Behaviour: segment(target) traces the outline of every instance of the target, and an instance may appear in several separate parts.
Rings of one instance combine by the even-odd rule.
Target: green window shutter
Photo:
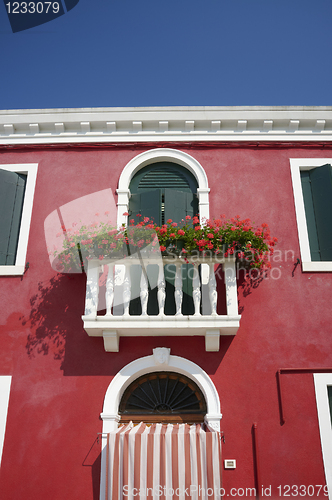
[[[179,222],[183,219],[188,215],[192,217],[197,214],[198,202],[197,197],[194,193],[188,192],[181,192],[173,189],[165,188],[165,221],[171,219],[176,222]]]
[[[176,190],[165,188],[165,221],[171,219],[178,223],[188,215],[192,216],[198,212],[195,210],[197,203],[197,198],[194,193],[176,191]],[[193,265],[189,264],[184,264],[181,269],[182,279],[182,289],[183,293],[182,306],[182,313],[185,315],[192,315],[194,312],[194,307],[192,295],[192,287]],[[175,314],[171,312],[175,306],[166,303],[165,310],[167,314]],[[168,275],[165,273],[166,284],[168,280]],[[174,285],[171,281],[169,287]],[[172,287],[171,291],[174,293]]]
[[[162,194],[160,189],[153,190],[132,194],[129,201],[129,219],[135,219],[135,224],[143,219],[140,217],[136,217],[137,213],[145,217],[153,218],[154,222],[160,225],[161,217],[161,206]],[[131,293],[132,297],[129,309],[130,315],[141,315],[141,305],[139,293],[139,287],[142,271],[140,266],[131,266],[131,284],[132,282]],[[148,311],[148,315],[157,315],[159,310],[157,299],[157,289],[156,286],[153,290],[149,290]],[[152,268],[156,266],[148,266],[148,274],[157,271]],[[152,283],[156,282],[156,277],[150,277]]]
[[[327,164],[309,171],[310,175],[311,187],[317,231],[320,253],[320,259],[323,261],[332,261],[332,172],[331,165]]]
[[[0,257],[0,265],[14,265],[15,263],[21,221],[26,181],[26,175],[16,173],[0,169]]]
[[[129,201],[129,218],[135,220],[135,224],[142,219],[135,215],[140,214],[146,217],[153,218],[154,222],[159,225],[161,224],[161,206],[162,194],[161,189],[155,189],[155,190],[137,193],[138,194],[132,194]]]
[[[312,196],[310,176],[310,171],[301,171],[301,179],[304,202],[305,207],[305,211],[308,233],[308,235],[312,261],[321,261],[319,245],[314,207]]]

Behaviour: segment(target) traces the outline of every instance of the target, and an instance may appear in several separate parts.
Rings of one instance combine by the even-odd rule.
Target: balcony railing
[[[223,259],[212,257],[207,261],[206,257],[195,257],[191,283],[192,287],[193,315],[182,314],[183,306],[183,294],[182,267],[185,263],[183,258],[172,256],[155,259],[140,259],[136,256],[120,260],[90,260],[88,265],[86,290],[85,313],[83,317],[84,327],[89,336],[103,336],[105,351],[119,351],[119,336],[194,336],[198,335],[205,336],[206,351],[218,351],[220,335],[235,335],[239,327],[240,317],[238,310],[236,271],[235,259]],[[175,313],[171,315],[165,313],[166,287],[164,267],[172,263],[174,272],[174,297]],[[157,314],[148,314],[148,303],[152,285],[157,287]],[[140,303],[140,315],[130,315],[130,302],[135,297]],[[132,280],[131,266],[140,266],[140,279]],[[225,288],[218,299],[217,284],[220,274],[220,264],[222,268],[222,276],[221,283]],[[149,282],[149,266],[154,266],[155,284]],[[222,309],[220,300],[224,302],[224,314],[217,314]],[[104,286],[99,285],[102,274],[105,282]],[[215,269],[219,263],[219,269],[217,279]],[[197,271],[200,264],[200,272]]]

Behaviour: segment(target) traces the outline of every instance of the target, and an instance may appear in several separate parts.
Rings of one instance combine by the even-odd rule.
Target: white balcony
[[[129,337],[146,336],[205,336],[206,351],[219,351],[220,335],[235,335],[239,327],[241,317],[238,312],[236,269],[235,259],[209,258],[208,263],[206,257],[195,257],[192,278],[193,315],[182,315],[183,292],[182,287],[182,267],[185,259],[174,256],[158,258],[140,259],[136,255],[119,261],[95,259],[88,261],[85,312],[82,317],[85,329],[89,336],[99,336],[104,338],[105,351],[119,352],[119,338],[125,336]],[[164,269],[167,264],[174,264],[174,296],[175,314],[169,315],[164,313],[166,294],[166,283]],[[224,314],[217,314],[220,309],[217,289],[217,280],[215,272],[216,264],[222,265],[223,276],[222,283],[225,288],[219,298],[225,302]],[[152,287],[155,287],[159,314],[148,315],[148,300]],[[140,302],[141,315],[130,315],[130,302],[135,296]],[[140,266],[140,278],[133,283],[131,269],[133,265]],[[154,268],[155,282],[151,283],[149,279],[149,269]],[[103,273],[106,285],[100,288],[100,278]],[[200,273],[196,270],[201,263]],[[101,310],[106,314],[100,315]]]

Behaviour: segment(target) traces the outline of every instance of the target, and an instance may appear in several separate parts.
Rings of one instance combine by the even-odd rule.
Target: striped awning
[[[221,478],[221,455],[220,434],[208,428],[204,430],[203,424],[154,424],[148,426],[142,422],[135,426],[131,423],[124,425],[108,435],[106,493],[106,500],[220,500]]]

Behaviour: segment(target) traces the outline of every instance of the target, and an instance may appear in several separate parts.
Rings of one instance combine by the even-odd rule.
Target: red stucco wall
[[[223,416],[221,424],[225,437],[223,457],[237,459],[237,469],[222,472],[226,491],[233,487],[251,488],[255,485],[254,474],[252,425],[256,421],[262,484],[272,487],[272,496],[278,497],[277,485],[325,484],[313,380],[312,374],[283,374],[283,400],[286,422],[281,426],[276,378],[276,370],[287,367],[332,367],[332,341],[330,321],[330,307],[332,296],[332,278],[330,273],[302,273],[299,265],[292,274],[295,260],[300,256],[290,171],[289,158],[331,156],[331,147],[229,147],[179,148],[199,161],[207,173],[210,187],[210,214],[247,217],[259,224],[266,221],[279,241],[277,248],[284,254],[282,260],[271,264],[279,269],[254,288],[239,285],[239,304],[242,315],[241,325],[236,337],[221,337],[220,352],[206,353],[203,337],[121,338],[119,353],[105,353],[102,338],[89,338],[82,327],[85,293],[85,275],[58,275],[49,264],[44,235],[44,220],[56,208],[76,198],[110,187],[115,192],[121,171],[129,160],[150,147],[117,147],[12,149],[0,151],[0,163],[39,163],[27,257],[30,267],[23,277],[0,277],[0,375],[13,375],[0,477],[1,498],[8,500],[66,499],[95,500],[99,499],[100,447],[95,440],[102,429],[100,415],[106,390],[112,378],[126,364],[142,356],[150,355],[155,346],[171,347],[171,354],[185,357],[201,366],[209,375],[218,389]],[[294,258],[284,259],[286,250],[294,251]]]

